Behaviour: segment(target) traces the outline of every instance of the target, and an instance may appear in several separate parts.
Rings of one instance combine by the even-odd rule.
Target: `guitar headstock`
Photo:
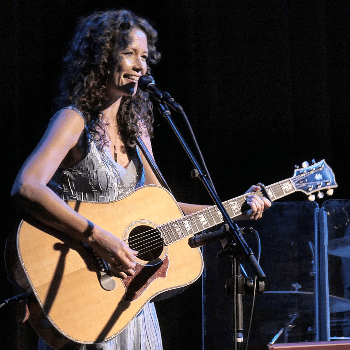
[[[294,185],[296,190],[303,192],[309,196],[309,200],[313,201],[315,198],[314,192],[318,192],[316,196],[320,199],[324,197],[322,190],[327,190],[326,193],[328,195],[333,195],[333,188],[339,187],[336,182],[334,174],[332,170],[324,160],[317,162],[317,164],[314,160],[312,165],[310,165],[306,162],[303,163],[301,168],[297,168],[294,172],[294,176],[291,179]]]

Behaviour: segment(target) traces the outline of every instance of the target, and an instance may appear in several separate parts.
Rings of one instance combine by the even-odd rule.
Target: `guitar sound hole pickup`
[[[107,263],[94,252],[93,253],[97,261],[100,268],[99,271],[97,271],[100,284],[102,288],[108,291],[114,290],[116,288],[116,284],[115,280],[111,277],[109,273],[110,273],[109,268]]]
[[[91,247],[85,244],[84,245],[92,254],[96,262],[97,268],[97,274],[99,282],[102,288],[108,291],[113,291],[116,287],[116,283],[114,279],[110,276],[110,272],[108,264],[101,258],[95,253]]]
[[[105,272],[103,271],[99,271],[98,275],[100,284],[102,288],[108,291],[111,291],[115,289],[116,287],[116,283],[112,277]]]

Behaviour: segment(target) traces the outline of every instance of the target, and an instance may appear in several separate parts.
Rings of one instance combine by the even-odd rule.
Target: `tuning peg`
[[[305,160],[302,164],[302,168],[307,168],[309,165],[310,164],[306,161]]]
[[[314,201],[315,199],[315,195],[313,194],[309,196],[308,199],[310,201]]]
[[[315,164],[316,163],[315,159],[312,159],[312,164]]]
[[[328,196],[332,196],[334,191],[332,190],[334,189],[328,189],[326,192],[326,193]]]
[[[295,170],[296,169],[299,169],[299,165],[294,165]]]
[[[320,191],[321,192],[318,192],[317,196],[320,200],[321,199],[324,197],[324,193]]]

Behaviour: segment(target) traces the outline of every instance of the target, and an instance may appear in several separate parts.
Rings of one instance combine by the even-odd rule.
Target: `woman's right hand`
[[[134,269],[136,265],[135,259],[138,252],[131,249],[127,246],[124,241],[109,232],[98,227],[94,226],[92,229],[92,233],[89,238],[89,244],[97,254],[109,264],[112,271],[117,277],[125,278],[128,276],[133,276],[135,273]]]

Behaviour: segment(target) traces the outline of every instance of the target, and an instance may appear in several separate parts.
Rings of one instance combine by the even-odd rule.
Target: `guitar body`
[[[136,275],[124,280],[105,274],[95,254],[81,243],[61,233],[29,219],[21,221],[16,240],[17,262],[11,262],[14,278],[19,285],[27,291],[29,286],[35,296],[34,301],[29,303],[30,314],[29,319],[34,329],[50,344],[58,349],[70,341],[86,344],[108,340],[121,332],[140,311],[146,303],[157,297],[161,297],[165,294],[175,294],[199,278],[203,269],[203,262],[200,250],[190,248],[186,238],[178,240],[170,245],[163,244],[150,253],[143,254],[137,261]],[[89,220],[127,242],[132,238],[137,239],[148,234],[150,229],[183,216],[178,204],[166,190],[155,186],[147,186],[138,189],[122,200],[110,203],[68,202],[70,206]],[[107,289],[103,287],[103,283],[107,284]]]

